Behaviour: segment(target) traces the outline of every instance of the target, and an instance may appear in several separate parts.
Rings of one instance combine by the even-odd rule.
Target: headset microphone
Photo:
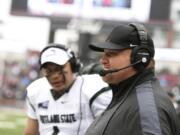
[[[142,60],[140,60],[123,68],[118,69],[104,70],[103,69],[98,72],[100,73],[97,73],[101,76],[104,76],[110,73],[118,72],[118,71],[128,68],[137,64],[145,61],[143,58]]]

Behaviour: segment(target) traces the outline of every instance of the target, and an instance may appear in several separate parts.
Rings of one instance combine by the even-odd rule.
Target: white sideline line
[[[5,128],[12,129],[16,128],[16,124],[12,122],[8,122],[2,121],[4,122],[0,122],[0,128]]]
[[[0,121],[5,120],[7,119],[7,115],[1,114],[0,117]]]

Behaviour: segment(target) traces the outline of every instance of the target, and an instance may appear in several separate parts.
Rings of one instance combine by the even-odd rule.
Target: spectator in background
[[[36,80],[30,84],[27,88],[27,112],[28,118],[26,127],[24,135],[55,135],[59,134],[66,135],[84,135],[86,130],[93,120],[103,112],[109,104],[111,100],[112,96],[112,91],[106,89],[107,85],[98,74],[90,75],[85,75],[79,76],[78,73],[80,68],[80,64],[74,54],[74,52],[62,45],[58,44],[51,44],[43,49],[40,54],[40,66],[41,72],[44,77]]]
[[[91,44],[90,47],[92,50],[99,51],[103,53],[100,61],[105,69],[100,72],[104,81],[107,82],[112,89],[113,93],[113,98],[110,104],[103,114],[95,120],[87,130],[86,135],[180,135],[180,125],[179,120],[174,107],[167,94],[161,87],[158,80],[155,75],[154,70],[155,67],[154,56],[155,51],[153,42],[151,38],[148,34],[143,25],[136,23],[132,23],[127,25],[120,25],[114,28],[110,34],[105,42],[97,44]]]

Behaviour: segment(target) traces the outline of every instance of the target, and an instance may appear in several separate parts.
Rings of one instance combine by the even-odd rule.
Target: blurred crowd
[[[180,117],[180,69],[179,72],[175,74],[170,72],[170,70],[165,68],[165,69],[160,70],[162,71],[157,72],[157,75],[160,81],[160,83],[163,88],[168,94],[168,95],[170,98],[176,110],[178,115],[179,115],[179,119]]]
[[[177,101],[180,101],[180,69],[179,72],[175,74],[176,73],[171,73],[170,70],[165,68],[166,69],[162,69],[162,70],[157,72],[157,75],[160,81],[161,86],[162,86],[167,93],[172,93]]]
[[[24,100],[25,98],[25,89],[28,84],[39,76],[38,73],[39,68],[38,65],[38,58],[39,52],[35,51],[30,51],[29,49],[26,54],[22,60],[5,60],[1,61],[1,65],[3,65],[0,73],[0,99],[11,99]]]

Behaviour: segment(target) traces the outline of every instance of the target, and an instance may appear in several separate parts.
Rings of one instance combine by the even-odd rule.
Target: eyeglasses
[[[63,73],[63,68],[65,67],[61,66],[51,66],[47,67],[43,67],[41,70],[42,75],[45,76],[50,76],[56,73],[61,74]]]

